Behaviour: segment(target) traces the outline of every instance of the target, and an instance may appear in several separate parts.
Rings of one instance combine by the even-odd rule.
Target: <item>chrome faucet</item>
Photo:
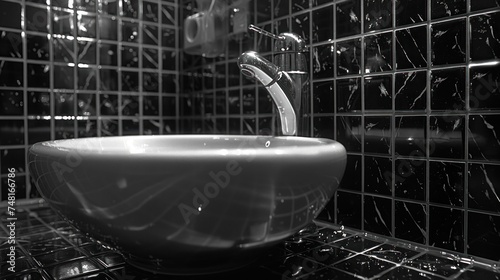
[[[281,123],[282,135],[291,135],[310,136],[310,112],[309,79],[307,53],[307,48],[305,42],[299,35],[292,33],[281,33],[277,35],[250,24],[249,29],[275,39],[273,58],[273,63],[269,61],[254,51],[248,51],[241,54],[238,60],[238,64],[242,74],[258,81],[267,89],[273,100],[277,108]]]

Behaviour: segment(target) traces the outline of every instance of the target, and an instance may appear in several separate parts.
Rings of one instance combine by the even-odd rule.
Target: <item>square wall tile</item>
[[[337,76],[361,74],[361,54],[362,50],[361,45],[361,39],[355,39],[339,42],[336,44],[337,62],[336,61],[337,67],[336,66]]]
[[[431,73],[431,110],[446,110],[448,111],[465,110],[465,68],[460,67],[458,68],[439,70],[433,70]]]
[[[363,131],[362,125],[361,116],[337,116],[337,134],[336,140],[343,144],[348,152],[361,152],[361,148]]]
[[[395,201],[395,237],[414,242],[425,244],[427,239],[427,228],[426,223],[428,215],[425,204],[414,203],[401,201]]]
[[[336,96],[337,112],[352,112],[361,111],[361,78],[355,78],[351,79],[336,79]]]
[[[415,0],[395,0],[395,8],[396,26],[400,26],[422,22],[427,20],[427,1]]]
[[[447,116],[430,116],[429,137],[429,156],[432,158],[448,158],[463,159],[465,151],[464,143],[465,141],[465,118],[462,116],[449,115]]]
[[[388,71],[393,69],[392,45],[393,37],[393,32],[387,32],[379,34],[375,35],[367,36],[366,35],[364,43],[365,61],[364,59],[365,67],[364,72],[367,73],[379,72]]]
[[[364,31],[366,32],[376,30],[384,29],[392,27],[393,2],[395,2],[391,0],[364,0]]]
[[[429,245],[439,248],[451,250],[458,252],[464,252],[464,211],[460,210],[434,206],[430,206],[429,221]]]
[[[459,20],[448,21],[441,23],[436,23],[431,25],[431,36],[432,58],[432,65],[442,65],[464,63],[466,56],[466,28],[465,19],[457,19]]]
[[[362,213],[362,196],[359,194],[351,193],[338,190],[336,194],[337,202],[337,223],[341,225],[361,229]]]
[[[313,31],[312,36],[312,42],[314,43],[326,41],[333,40],[334,28],[334,11],[333,4],[325,7],[312,11],[312,20],[311,22]]]
[[[497,38],[500,36],[500,12],[495,12],[497,13],[486,14],[475,16],[470,18],[471,42],[471,60],[476,61],[492,59],[500,59],[500,43]],[[477,2],[476,0],[471,2]]]
[[[452,16],[460,14],[464,14],[466,11],[466,0],[431,0],[431,11],[432,19],[436,19],[439,18]]]
[[[469,68],[470,76],[469,107],[471,111],[496,110],[500,109],[500,68],[497,66],[481,66]]]
[[[468,140],[469,158],[478,160],[489,161],[500,161],[500,141],[499,137],[500,133],[500,115],[497,114],[493,115],[469,115],[469,136]]]
[[[410,28],[399,30],[395,32],[396,48],[396,69],[416,68],[427,67],[427,26],[422,26],[420,27]]]
[[[396,155],[412,156],[412,158],[419,157],[424,157],[426,154],[426,150],[427,134],[426,130],[427,124],[425,116],[396,116],[395,121],[395,151]]]
[[[392,195],[393,181],[392,177],[393,177],[392,159],[387,157],[365,156],[364,159],[364,171],[365,185],[364,192],[369,193],[391,196]]]
[[[473,212],[469,212],[468,215],[469,224],[468,229],[468,252],[471,254],[489,259],[496,260],[500,259],[500,237],[498,233],[500,231],[499,227],[500,223],[500,215],[490,215]]]
[[[364,96],[365,110],[392,110],[393,88],[392,84],[393,76],[391,75],[380,76],[366,77],[364,80]]]
[[[354,35],[361,33],[361,21],[363,16],[361,14],[361,0],[355,0],[351,1],[347,1],[340,3],[336,5],[336,31],[335,38],[341,38]]]
[[[395,174],[394,178],[395,188],[395,195],[396,197],[420,201],[425,202],[426,198],[427,189],[426,178],[426,163],[424,160],[402,159],[397,159],[395,162]]]
[[[428,93],[427,86],[427,71],[411,71],[413,72],[397,73],[395,75],[395,91],[394,95],[395,101],[395,111],[424,111],[427,107],[427,97]]]
[[[498,198],[498,193],[500,193],[500,165],[480,164],[469,163],[468,168],[469,189],[468,200],[469,208],[488,211],[500,214],[500,200],[496,199],[491,199],[490,195]]]
[[[369,153],[384,154],[389,155],[391,152],[392,122],[390,116],[365,116],[364,119],[365,130],[364,131],[364,143],[365,153]]]
[[[366,195],[364,197],[364,229],[367,231],[376,233],[381,234],[387,236],[392,236],[392,218],[393,213],[392,208],[392,200],[387,198],[377,197]]]
[[[435,161],[429,161],[429,201],[433,203],[438,203],[451,206],[460,207],[464,206],[465,167],[464,163],[457,162]]]

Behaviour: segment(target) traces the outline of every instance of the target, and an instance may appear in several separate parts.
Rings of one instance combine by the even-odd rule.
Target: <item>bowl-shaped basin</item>
[[[167,136],[133,136],[60,140],[38,143],[29,149],[29,167],[41,195],[57,212],[86,234],[122,251],[130,263],[143,268],[172,274],[205,273],[235,268],[249,262],[263,250],[290,236],[311,222],[319,213],[334,193],[344,172],[346,157],[344,146],[334,140],[294,137],[208,135],[171,135]]]

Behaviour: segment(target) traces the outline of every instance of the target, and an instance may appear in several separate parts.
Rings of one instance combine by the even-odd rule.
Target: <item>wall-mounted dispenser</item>
[[[196,0],[198,12],[187,17],[184,22],[184,49],[186,53],[193,55],[202,55],[206,57],[215,57],[224,53],[227,42],[228,26],[227,5],[225,1],[215,0]]]

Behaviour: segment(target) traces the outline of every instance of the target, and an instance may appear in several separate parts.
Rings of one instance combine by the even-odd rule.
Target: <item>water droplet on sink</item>
[[[202,210],[202,206],[201,204],[198,208],[198,211],[201,212]]]
[[[265,144],[265,146],[266,148],[270,146],[271,142],[270,144],[270,141],[267,141]]]

